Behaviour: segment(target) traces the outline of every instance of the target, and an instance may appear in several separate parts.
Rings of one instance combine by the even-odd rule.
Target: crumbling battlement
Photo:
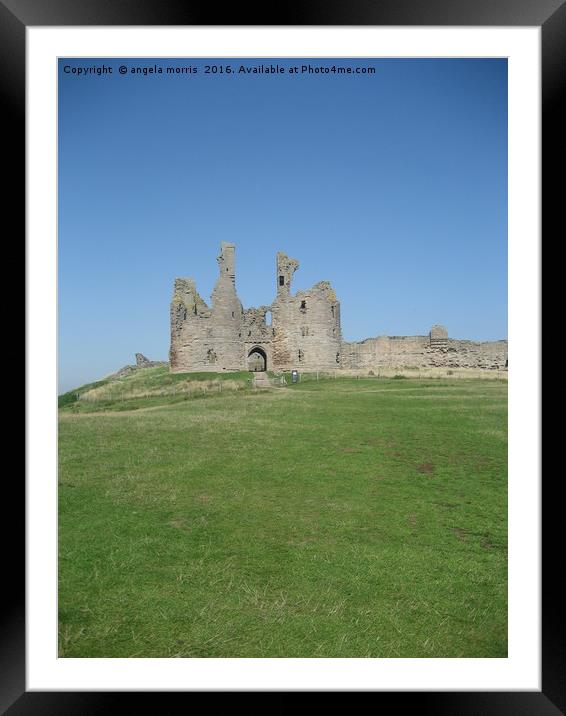
[[[434,324],[427,336],[381,336],[358,342],[343,342],[341,333],[340,304],[330,283],[322,281],[293,295],[291,289],[293,276],[300,263],[280,251],[276,257],[276,296],[272,304],[244,310],[236,292],[235,245],[223,241],[218,259],[219,275],[211,297],[211,307],[199,296],[193,278],[176,278],[170,314],[171,329],[170,368],[172,372],[235,370],[288,370],[369,369],[381,367],[462,367],[500,369],[507,367],[507,341],[477,342],[449,338],[447,328]]]

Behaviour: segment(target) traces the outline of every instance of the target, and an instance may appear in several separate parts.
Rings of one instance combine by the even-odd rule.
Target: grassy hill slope
[[[215,393],[224,393],[251,389],[251,374],[247,372],[171,374],[167,365],[158,367],[140,368],[124,376],[113,375],[99,381],[82,386],[59,396],[59,408],[72,412],[121,411],[176,403],[199,397],[210,396]]]
[[[59,654],[70,657],[503,657],[507,654],[507,384],[499,381],[441,381],[345,379],[305,382],[278,390],[252,391],[245,375],[172,376],[160,369],[146,369],[114,386],[105,380],[82,389],[80,398],[65,403],[59,414]],[[224,390],[189,391],[218,380]],[[129,405],[155,408],[123,412]],[[183,385],[181,396],[172,389]]]

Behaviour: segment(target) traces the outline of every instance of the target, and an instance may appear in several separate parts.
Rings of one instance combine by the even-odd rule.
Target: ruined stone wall
[[[508,344],[506,340],[487,342],[475,342],[467,340],[461,340],[449,339],[446,347],[433,352],[430,365],[435,366],[480,368],[493,369],[503,369],[507,367],[508,355]]]
[[[210,323],[211,311],[197,292],[194,281],[189,278],[179,278],[175,280],[173,297],[170,310],[171,324],[170,368],[172,372],[201,371],[208,362],[207,358],[213,343],[212,327]]]
[[[221,253],[217,260],[219,267],[219,277],[215,285],[212,296],[212,309],[211,332],[213,340],[212,345],[213,350],[216,355],[212,370],[241,370],[244,362],[244,352],[241,338],[242,334],[243,308],[237,296],[235,286],[235,246],[222,241]]]
[[[257,308],[249,308],[244,311],[241,335],[244,342],[244,354],[246,362],[248,362],[248,357],[254,349],[259,348],[263,350],[266,355],[267,361],[267,366],[270,371],[273,367],[272,343],[273,335],[273,331],[272,324],[268,325],[266,321],[266,315],[271,314],[272,306],[262,306]]]
[[[241,339],[241,329],[243,310],[235,291],[234,245],[223,242],[220,255],[217,259],[220,271],[212,296],[212,308],[208,307],[197,291],[193,280],[189,278],[180,278],[175,280],[174,293],[171,305],[171,335],[170,364],[172,372],[184,372],[230,370],[242,370],[244,348]]]
[[[507,341],[478,342],[450,339],[446,330],[443,326],[433,326],[428,336],[389,337],[383,336],[362,341],[342,344],[342,360],[341,367],[347,369],[369,369],[383,367],[459,367],[501,369],[507,366]]]
[[[140,370],[146,368],[164,367],[169,365],[169,361],[153,361],[148,359],[147,357],[140,353],[135,353],[136,364],[129,364],[124,366],[117,371],[106,377],[111,378],[119,378],[127,376]]]
[[[273,343],[273,364],[275,369],[301,369],[305,370],[328,369],[337,369],[340,365],[340,354],[341,338],[339,304],[329,282],[320,282],[307,291],[300,291],[294,296],[278,296],[272,305],[274,334]]]

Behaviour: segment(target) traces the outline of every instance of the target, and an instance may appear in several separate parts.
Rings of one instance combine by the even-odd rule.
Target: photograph
[[[508,658],[508,374],[508,253],[508,61],[506,57],[225,57],[58,57],[57,62],[57,431],[57,597],[59,658],[502,659]]]

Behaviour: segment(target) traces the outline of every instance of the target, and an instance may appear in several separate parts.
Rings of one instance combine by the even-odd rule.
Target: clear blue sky
[[[217,275],[216,258],[222,239],[236,243],[236,286],[244,307],[271,303],[275,294],[275,253],[281,250],[300,261],[293,289],[305,289],[320,280],[330,280],[341,302],[343,336],[350,341],[376,335],[425,335],[434,323],[446,324],[450,337],[489,341],[507,337],[507,61],[502,59],[274,60],[109,59],[59,61],[59,356],[61,392],[101,377],[133,361],[138,350],[154,360],[167,360],[169,343],[169,305],[175,276],[192,276],[207,303]],[[204,74],[205,64],[302,66],[375,66],[375,74],[274,75]],[[199,71],[190,75],[119,75],[118,67],[193,66]],[[63,69],[105,65],[114,68],[111,75],[76,76]]]

